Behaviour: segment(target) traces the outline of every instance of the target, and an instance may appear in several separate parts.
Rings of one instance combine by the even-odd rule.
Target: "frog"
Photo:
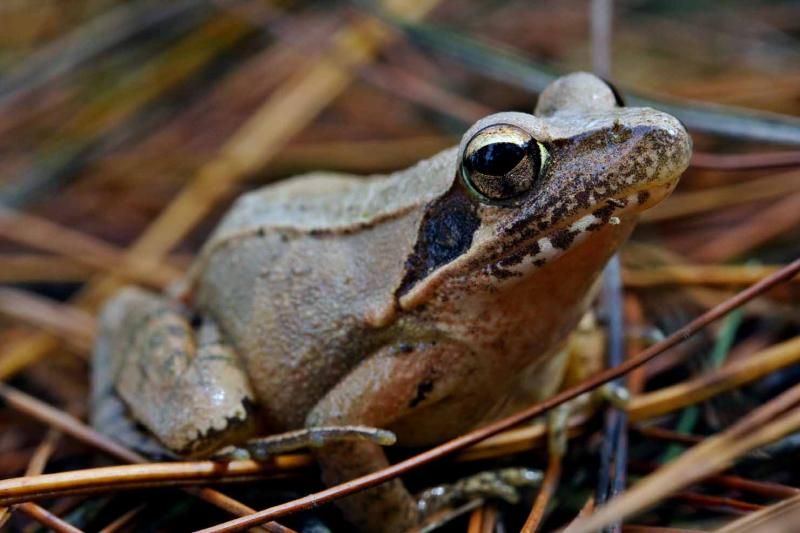
[[[466,130],[460,144],[394,173],[365,177],[319,171],[270,184],[240,196],[201,249],[179,289],[162,294],[131,286],[122,288],[101,310],[94,354],[95,390],[112,390],[131,418],[162,446],[181,457],[208,457],[223,447],[242,447],[264,435],[290,433],[316,436],[314,452],[326,485],[340,483],[388,466],[384,444],[396,440],[397,446],[424,447],[440,443],[557,393],[569,362],[562,347],[592,304],[604,266],[631,234],[639,214],[667,198],[690,162],[691,140],[681,121],[666,113],[647,107],[624,107],[611,85],[589,73],[577,72],[557,78],[539,96],[534,113],[507,111],[482,118]],[[361,531],[403,531],[419,523],[422,511],[402,480],[394,480],[339,501],[344,517]],[[338,428],[358,438],[327,439],[313,428]]]

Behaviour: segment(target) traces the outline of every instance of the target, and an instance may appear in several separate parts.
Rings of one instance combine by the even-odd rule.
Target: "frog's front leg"
[[[96,391],[108,386],[104,380],[109,381],[136,421],[140,423],[167,448],[183,456],[203,456],[224,445],[243,440],[254,432],[253,393],[234,350],[225,342],[213,320],[205,316],[196,332],[177,303],[160,296],[130,286],[122,290],[105,306],[100,316],[95,355],[95,377],[93,385]],[[102,405],[95,405],[94,410],[102,409]]]
[[[468,348],[441,341],[409,345],[401,344],[385,347],[366,359],[342,380],[312,409],[306,420],[306,427],[359,424],[396,430],[401,444],[410,436],[411,440],[428,439],[436,431],[458,432],[461,428],[447,426],[455,423],[464,424],[464,417],[430,415],[430,410],[457,403],[447,401],[465,381],[467,375],[475,371]],[[405,531],[421,521],[416,498],[411,495],[400,480],[393,480],[379,486],[343,499],[337,502],[348,520],[364,531],[381,532]],[[333,485],[385,468],[389,464],[383,449],[373,442],[363,441],[329,443],[315,451],[326,484]]]

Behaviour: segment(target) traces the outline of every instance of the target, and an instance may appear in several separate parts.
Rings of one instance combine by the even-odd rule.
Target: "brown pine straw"
[[[8,287],[0,287],[0,314],[35,326],[64,340],[81,354],[88,353],[91,349],[94,336],[94,318],[82,309],[39,296],[31,292]]]
[[[181,274],[180,270],[162,262],[142,259],[135,256],[126,259],[124,251],[99,239],[30,214],[24,213],[0,206],[0,236],[12,242],[20,243],[35,249],[50,252],[70,259],[78,263],[98,270],[107,272],[128,280],[152,287],[163,288],[172,282],[176,281]]]
[[[746,219],[718,234],[710,241],[689,255],[692,259],[702,262],[723,262],[739,256],[752,249],[795,228],[800,222],[800,190],[780,199]],[[796,179],[800,182],[800,174]]]
[[[670,499],[687,503],[695,508],[704,508],[729,513],[739,514],[761,510],[765,506],[731,498],[713,495],[703,494],[687,491],[683,491],[672,496]]]
[[[739,359],[735,360],[721,367],[707,372],[695,378],[631,398],[625,410],[633,421],[651,418],[700,402],[765,376],[775,371],[800,362],[800,335]]]
[[[716,533],[769,533],[795,531],[800,519],[800,494],[755,512],[751,513],[716,530]]]
[[[706,439],[654,473],[643,479],[627,492],[614,499],[591,516],[572,525],[571,533],[589,533],[600,529],[650,507],[671,494],[730,466],[734,460],[748,452],[800,430],[800,409],[795,408],[800,404],[800,383],[753,411],[725,431]]]
[[[387,481],[432,461],[461,450],[537,416],[565,402],[629,372],[690,337],[704,327],[777,285],[790,279],[800,271],[800,257],[781,270],[746,289],[701,315],[662,341],[654,345],[616,367],[602,372],[587,380],[527,409],[489,425],[437,446],[408,459],[376,472],[298,499],[260,511],[252,515],[232,520],[201,531],[205,533],[217,533],[237,531],[282,516],[320,505]]]
[[[771,152],[736,154],[720,154],[704,152],[693,152],[689,166],[696,168],[722,170],[762,169],[768,167],[791,166],[800,166],[800,151],[784,151],[782,152]]]
[[[551,454],[549,460],[547,469],[539,491],[533,505],[530,513],[520,533],[534,533],[539,530],[544,520],[548,505],[558,486],[562,468],[562,457],[555,454]]]
[[[267,462],[243,461],[220,462],[208,461],[196,461],[135,464],[83,469],[79,470],[0,480],[0,505],[10,505],[26,501],[34,501],[69,495],[98,493],[114,490],[160,486],[172,486],[199,482],[216,483],[232,480],[242,481],[277,473],[284,473],[313,465],[313,459],[308,455],[280,455]]]
[[[130,450],[99,433],[72,416],[10,386],[0,382],[0,398],[10,406],[71,436],[81,441],[97,448],[125,462],[132,463],[147,463],[146,459],[137,453]],[[242,516],[252,514],[255,510],[228,496],[209,488],[185,487],[184,491],[208,502],[232,514]],[[265,529],[274,533],[287,533],[293,531],[275,522],[270,522],[263,525]]]
[[[61,433],[51,428],[47,433],[45,437],[36,449],[28,464],[25,474],[26,478],[39,475],[43,472],[52,453],[55,449],[60,438]],[[22,512],[42,524],[58,532],[73,533],[82,531],[52,513],[32,502],[26,502],[13,508]]]
[[[25,503],[15,508],[24,513],[42,524],[60,533],[83,533],[81,530],[73,526],[54,515],[45,509],[33,503]]]
[[[700,191],[680,193],[673,195],[665,202],[642,214],[641,222],[656,222],[689,216],[738,205],[745,204],[761,200],[778,199],[790,194],[800,191],[800,171],[793,170],[787,172],[733,184],[705,189]]]
[[[673,265],[654,266],[646,269],[628,268],[623,269],[623,280],[627,288],[648,288],[661,285],[700,285],[725,286],[748,285],[754,283],[779,269],[779,266],[753,265],[687,264],[675,264]],[[796,277],[791,280],[796,283],[800,283],[800,277]]]

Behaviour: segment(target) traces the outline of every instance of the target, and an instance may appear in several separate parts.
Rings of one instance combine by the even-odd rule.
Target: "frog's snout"
[[[651,116],[648,124],[643,125],[645,132],[639,140],[636,153],[640,159],[639,164],[643,173],[648,177],[647,181],[653,185],[665,185],[672,189],[689,164],[692,146],[691,138],[685,128],[679,120],[672,116],[662,112],[650,110]]]

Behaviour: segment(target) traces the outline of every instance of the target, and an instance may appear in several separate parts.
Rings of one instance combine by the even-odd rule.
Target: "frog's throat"
[[[654,184],[649,184],[647,190],[630,190],[618,196],[607,199],[597,206],[580,214],[571,222],[566,222],[547,229],[541,234],[515,246],[501,258],[495,258],[481,267],[478,274],[496,287],[506,283],[511,283],[523,276],[528,275],[559,258],[572,248],[584,242],[592,233],[609,226],[616,226],[624,220],[632,226],[639,213],[659,203],[671,193],[678,181],[677,177]],[[458,271],[476,272],[466,263],[477,259],[465,259],[471,254],[466,254],[440,267],[429,275],[426,283],[416,285],[398,299],[399,307],[404,310],[410,310],[431,299],[441,284],[451,277],[459,277]]]

